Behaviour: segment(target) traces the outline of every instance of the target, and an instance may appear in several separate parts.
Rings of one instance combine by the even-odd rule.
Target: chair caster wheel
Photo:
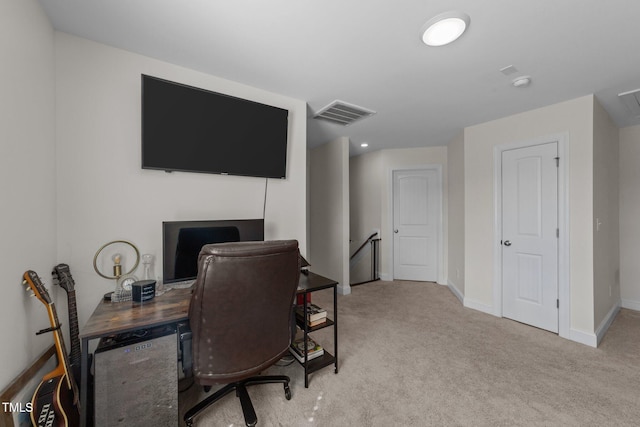
[[[291,392],[290,387],[287,385],[285,385],[284,388],[285,392],[285,396],[287,400],[291,400],[292,395]]]

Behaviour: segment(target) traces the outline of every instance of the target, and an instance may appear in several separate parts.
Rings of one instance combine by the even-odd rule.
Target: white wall
[[[0,390],[7,386],[19,372],[33,362],[42,351],[53,344],[51,334],[35,335],[36,331],[50,326],[45,306],[34,298],[28,298],[21,281],[23,273],[29,269],[36,271],[42,278],[55,302],[64,297],[64,291],[59,292],[51,286],[50,273],[55,261],[55,157],[54,134],[54,77],[53,60],[54,56],[53,29],[37,1],[33,0],[0,1],[0,55],[2,62],[0,69],[0,145],[2,153],[0,157],[0,234],[2,241],[0,248],[0,268],[3,278],[3,294],[0,300],[0,323],[3,329],[3,343],[0,348]],[[65,305],[58,310],[64,311]]]
[[[464,157],[464,134],[462,132],[449,142],[447,155],[448,181],[448,285],[453,288],[452,291],[461,299],[465,293],[465,263],[464,252],[465,248],[464,223],[465,218]]]
[[[640,190],[640,126],[633,126],[620,129],[620,147],[619,151],[620,171],[619,177],[620,181],[620,292],[623,307],[640,311]]]
[[[381,189],[386,184],[382,172],[382,150],[372,152],[349,158],[350,212],[350,234],[354,244],[360,245],[374,231],[379,229],[381,220]]]
[[[593,205],[594,224],[592,226],[594,236],[593,240],[594,278],[594,326],[600,339],[616,315],[620,302],[619,271],[620,262],[619,251],[619,162],[619,134],[618,129],[600,103],[594,98],[593,170]]]
[[[493,291],[494,245],[498,244],[494,239],[493,149],[496,145],[524,141],[549,135],[566,134],[568,139],[569,170],[570,262],[570,328],[575,335],[593,339],[594,329],[593,260],[593,107],[594,97],[591,95],[466,128],[464,132],[465,248],[465,304],[494,314],[502,309],[494,306]]]
[[[155,274],[161,276],[161,221],[178,220],[260,218],[263,210],[265,179],[258,178],[141,170],[140,122],[141,112],[140,74],[147,74],[288,109],[290,113],[287,173],[286,180],[269,180],[266,206],[265,239],[298,238],[302,253],[306,255],[306,106],[305,102],[254,88],[62,33],[56,33],[56,128],[57,158],[58,260],[70,264],[76,285],[80,326],[85,322],[104,293],[114,290],[114,281],[101,278],[94,272],[92,264],[94,254],[103,243],[118,239],[130,240],[144,253],[156,255]],[[131,255],[125,262],[125,270],[132,266]],[[103,266],[109,273],[111,264],[109,259]],[[136,273],[143,274],[141,266]]]
[[[310,243],[310,256],[308,260],[312,271],[335,280],[339,282],[338,291],[344,295],[351,293],[349,271],[349,163],[348,159],[349,139],[344,136],[335,140],[310,150],[309,155]]]

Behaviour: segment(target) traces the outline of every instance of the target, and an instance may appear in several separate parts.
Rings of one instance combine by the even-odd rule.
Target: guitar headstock
[[[23,275],[23,284],[28,286],[35,295],[42,303],[46,305],[51,305],[52,301],[45,286],[41,281],[38,275],[32,270],[27,270]]]
[[[61,263],[54,267],[52,274],[57,281],[60,286],[68,293],[74,291],[75,284],[71,274],[69,266],[67,264]]]

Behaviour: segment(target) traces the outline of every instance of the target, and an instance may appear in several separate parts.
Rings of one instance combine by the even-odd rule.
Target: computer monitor
[[[163,283],[170,283],[182,281],[195,280],[197,273],[197,267],[198,255],[202,247],[207,244],[244,241],[264,241],[264,219],[246,219],[244,220],[215,220],[193,221],[177,221],[163,222]]]

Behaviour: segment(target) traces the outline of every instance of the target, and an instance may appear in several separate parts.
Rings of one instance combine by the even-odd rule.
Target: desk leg
[[[88,387],[88,375],[89,371],[88,362],[88,339],[82,339],[81,362],[81,374],[80,397],[80,427],[87,427],[87,423]]]

